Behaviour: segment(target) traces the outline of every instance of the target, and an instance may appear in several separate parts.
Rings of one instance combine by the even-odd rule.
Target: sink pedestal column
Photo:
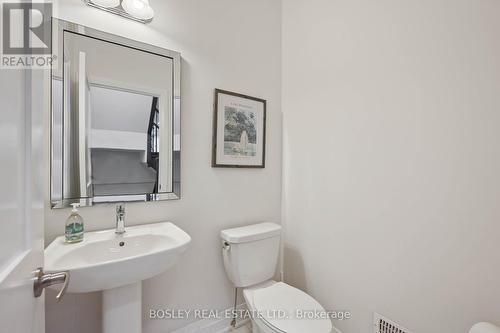
[[[125,332],[130,333],[141,333],[142,327],[142,323],[141,319],[142,315],[141,298],[141,282],[139,282],[116,288],[103,291],[103,301],[102,305],[103,317],[103,333],[121,333]]]

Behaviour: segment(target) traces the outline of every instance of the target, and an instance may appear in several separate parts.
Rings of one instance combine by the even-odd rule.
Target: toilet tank
[[[242,227],[230,229],[221,231],[221,235],[223,247],[223,259],[226,272],[229,278],[236,287],[246,287],[258,284],[271,279],[275,273],[279,255],[280,243],[281,226],[273,223],[261,223]]]

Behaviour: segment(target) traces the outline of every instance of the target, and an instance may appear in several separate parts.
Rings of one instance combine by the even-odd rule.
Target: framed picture
[[[214,113],[212,167],[240,168],[265,168],[266,109],[266,101],[261,99],[227,91],[216,89],[215,94]]]

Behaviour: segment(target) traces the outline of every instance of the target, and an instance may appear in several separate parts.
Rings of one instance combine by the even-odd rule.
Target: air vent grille
[[[375,312],[374,317],[374,333],[412,333],[412,332],[398,324],[393,321],[390,320]]]

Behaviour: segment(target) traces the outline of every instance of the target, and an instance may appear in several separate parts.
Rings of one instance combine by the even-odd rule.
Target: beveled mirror
[[[53,46],[54,60],[51,72],[52,105],[51,124],[51,200],[53,208],[64,208],[75,202],[87,207],[96,203],[115,202],[180,199],[180,53],[121,37],[62,20],[53,19]]]

